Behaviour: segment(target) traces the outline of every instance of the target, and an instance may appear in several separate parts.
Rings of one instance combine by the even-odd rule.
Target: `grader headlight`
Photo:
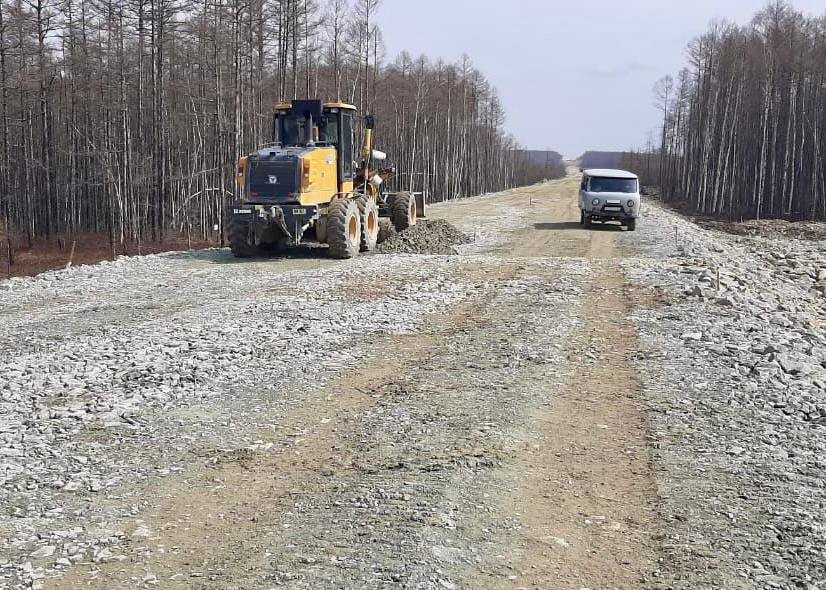
[[[245,184],[246,168],[247,170],[248,158],[246,157],[241,157],[238,162],[237,177],[237,181],[239,185],[243,188]]]

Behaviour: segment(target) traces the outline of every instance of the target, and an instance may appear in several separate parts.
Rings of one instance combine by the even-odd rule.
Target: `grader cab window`
[[[333,114],[327,114],[322,119],[319,131],[320,141],[329,145],[338,145],[339,141],[339,128],[337,115]]]
[[[282,145],[288,146],[303,145],[305,136],[307,138],[307,130],[306,128],[307,122],[304,118],[300,118],[293,115],[282,115],[278,117],[279,136],[279,140]]]
[[[313,137],[308,128],[311,120],[291,113],[278,115],[277,126],[278,135],[275,139],[285,146],[306,145],[308,137]],[[312,122],[313,126],[317,127],[318,135],[317,143],[338,146],[341,139],[338,114],[325,114],[320,120]]]
[[[341,160],[341,175],[343,181],[353,180],[354,176],[354,138],[352,126],[352,114],[343,112],[342,117],[341,142],[339,151]]]

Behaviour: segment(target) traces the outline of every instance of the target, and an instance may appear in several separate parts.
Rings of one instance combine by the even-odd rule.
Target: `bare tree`
[[[143,250],[145,243],[183,234],[190,239],[220,240],[225,204],[238,193],[235,172],[237,157],[269,139],[271,110],[275,102],[300,95],[348,99],[378,115],[377,141],[397,163],[399,173],[391,182],[395,187],[425,191],[436,200],[512,186],[531,175],[517,164],[516,145],[504,130],[504,112],[494,89],[466,57],[456,65],[403,55],[390,64],[384,64],[382,36],[376,22],[377,0],[328,0],[326,7],[313,0],[0,0],[0,233],[32,240],[53,235],[64,241],[77,233],[107,234],[112,254]]]
[[[775,217],[795,219],[826,219],[826,82],[826,17],[805,17],[782,0],[770,3],[747,27],[718,22],[689,46],[689,67],[681,73],[676,85],[662,80],[655,89],[656,104],[662,109],[664,123],[660,142],[658,175],[664,198],[683,201],[699,212],[733,219]],[[643,162],[639,156],[627,164],[639,167]]]

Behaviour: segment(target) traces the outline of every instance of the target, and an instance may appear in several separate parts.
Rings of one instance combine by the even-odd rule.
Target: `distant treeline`
[[[237,158],[270,138],[271,107],[282,99],[313,97],[350,102],[377,117],[376,143],[398,167],[395,187],[426,191],[437,200],[507,188],[533,180],[529,170],[517,162],[515,141],[503,130],[504,112],[495,90],[466,57],[454,64],[403,54],[388,64],[384,58],[382,36],[375,20],[380,0],[210,0],[125,0],[114,2],[71,0],[0,0],[0,234],[15,235],[22,244],[39,236],[62,236],[85,232],[108,233],[113,249],[128,242],[161,241],[169,234],[183,232],[199,238],[216,238],[213,225],[221,225],[224,206],[239,196],[235,178]]]
[[[521,184],[534,184],[541,181],[555,179],[563,177],[566,171],[562,155],[555,151],[547,150],[521,150],[516,150],[516,163],[517,175]]]
[[[620,168],[624,161],[627,152],[613,151],[586,151],[578,159],[581,168],[586,169],[591,168],[614,169]]]
[[[707,33],[689,45],[689,66],[680,72],[676,82],[669,76],[659,82],[654,90],[663,115],[663,126],[656,173],[664,198],[686,202],[696,212],[734,219],[756,218],[826,219],[826,17],[806,17],[786,3],[778,0],[756,15],[749,26],[715,23]],[[650,164],[650,153],[626,158],[626,165],[637,170]]]

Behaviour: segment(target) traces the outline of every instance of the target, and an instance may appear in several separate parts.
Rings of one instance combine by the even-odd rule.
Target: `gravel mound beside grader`
[[[273,141],[240,160],[238,178],[244,199],[230,208],[228,219],[228,235],[231,251],[238,257],[255,256],[269,249],[313,241],[328,244],[331,257],[345,259],[373,250],[386,231],[380,231],[382,225],[391,224],[399,232],[413,225],[426,213],[422,195],[405,192],[388,192],[384,190],[385,181],[395,168],[374,165],[386,161],[386,154],[373,149],[374,119],[370,116],[365,117],[365,134],[360,163],[356,162],[354,124],[357,109],[350,104],[307,100],[296,100],[276,105],[273,120]]]

